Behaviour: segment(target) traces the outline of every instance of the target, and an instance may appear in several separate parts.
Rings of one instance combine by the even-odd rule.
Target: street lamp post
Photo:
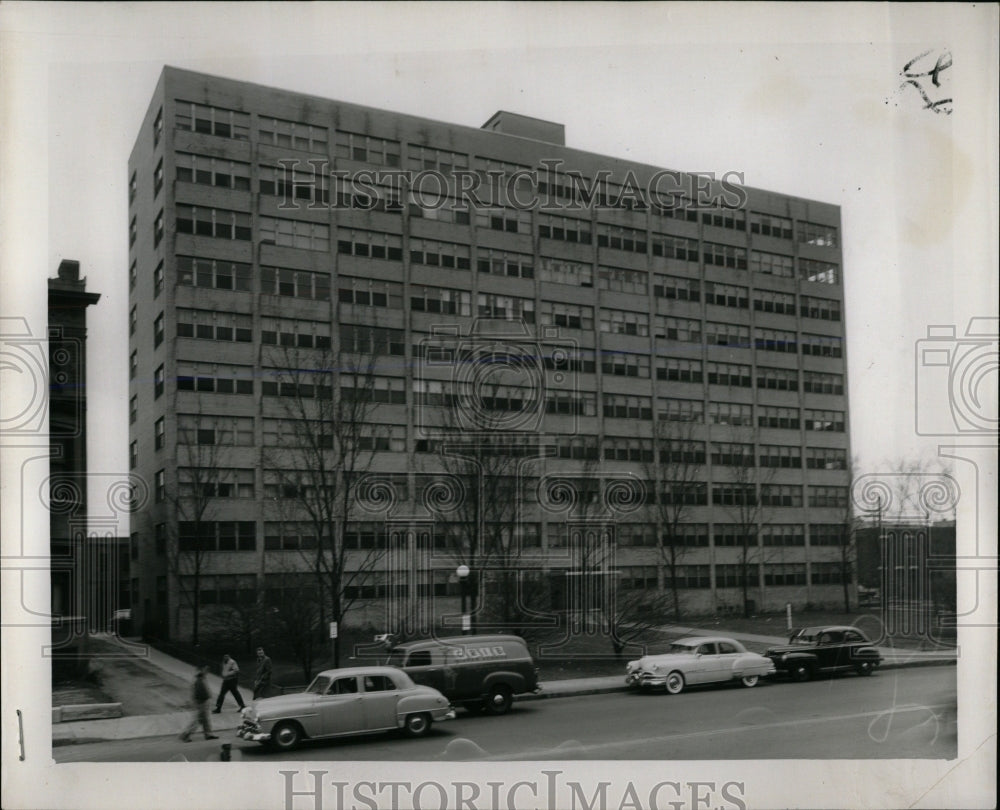
[[[461,605],[462,623],[462,634],[465,635],[469,633],[471,629],[471,618],[468,611],[468,579],[470,572],[470,568],[466,565],[462,564],[457,567],[456,574],[459,580]]]

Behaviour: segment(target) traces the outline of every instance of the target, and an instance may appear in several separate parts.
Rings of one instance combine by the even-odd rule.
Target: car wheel
[[[273,729],[270,742],[277,748],[285,751],[294,749],[302,739],[302,734],[301,727],[296,723],[292,721],[285,721],[280,723]]]
[[[684,689],[685,681],[683,674],[678,671],[673,671],[667,676],[665,684],[666,692],[672,695],[678,694]]]
[[[751,676],[745,676],[741,678],[741,682],[744,687],[751,688],[757,685],[759,680],[759,676],[753,675]]]
[[[805,682],[810,680],[812,676],[812,670],[806,663],[799,663],[794,665],[791,672],[794,680],[800,682]]]
[[[407,735],[411,737],[421,737],[426,735],[430,730],[432,723],[432,719],[428,713],[419,713],[417,714],[411,714],[406,717],[404,729]]]
[[[512,703],[512,694],[510,689],[505,686],[495,686],[491,690],[485,702],[485,707],[490,714],[497,715],[501,715],[505,714],[510,710]]]
[[[856,670],[859,675],[864,676],[869,676],[874,672],[874,667],[871,662],[865,661],[857,665]]]

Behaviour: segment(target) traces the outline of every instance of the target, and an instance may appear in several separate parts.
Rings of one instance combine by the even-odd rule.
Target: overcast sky
[[[76,258],[101,304],[90,310],[90,464],[93,471],[118,472],[127,469],[127,157],[164,64],[475,127],[499,108],[563,123],[568,146],[684,171],[743,172],[747,185],[837,204],[842,210],[852,451],[866,470],[895,459],[935,455],[937,440],[915,435],[915,403],[949,422],[947,380],[915,369],[915,347],[929,325],[956,324],[961,335],[970,317],[996,315],[996,52],[985,10],[967,6],[744,6],[739,8],[644,5],[329,6],[101,5],[5,5],[4,93],[18,116],[4,120],[23,160],[7,164],[7,203],[18,259],[4,268],[5,314],[26,314],[37,329],[44,323],[44,286],[62,258]],[[939,73],[940,88],[928,76],[919,80],[932,100],[954,98],[952,115],[927,109],[916,87],[901,88],[900,70],[927,49],[924,71],[950,50],[954,66]]]

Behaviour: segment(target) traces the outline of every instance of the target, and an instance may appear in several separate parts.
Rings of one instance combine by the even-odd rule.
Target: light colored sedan
[[[738,642],[730,638],[714,637],[689,637],[673,643],[667,653],[647,656],[628,663],[626,670],[626,685],[637,688],[664,688],[668,694],[678,694],[688,685],[733,681],[739,681],[745,687],[755,687],[760,677],[775,674],[775,667],[769,658],[748,651]]]
[[[293,749],[303,739],[321,739],[402,729],[411,737],[425,736],[434,721],[453,719],[455,714],[447,699],[435,689],[415,684],[407,674],[396,668],[375,666],[327,670],[317,675],[305,692],[258,700],[244,711],[242,724],[237,733],[240,738],[272,745],[283,750]]]

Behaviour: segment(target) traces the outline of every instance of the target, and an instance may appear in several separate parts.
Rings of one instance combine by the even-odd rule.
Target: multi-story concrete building
[[[680,590],[685,612],[744,609],[744,597],[758,609],[842,601],[840,543],[848,502],[848,420],[840,215],[835,205],[744,187],[736,174],[714,180],[571,149],[560,125],[500,111],[481,128],[459,126],[166,67],[160,79],[129,160],[130,464],[149,481],[152,498],[132,515],[141,577],[137,608],[172,634],[190,628],[193,568],[172,563],[174,549],[200,549],[197,574],[205,611],[246,599],[280,573],[303,568],[316,539],[295,502],[305,485],[278,469],[298,438],[288,404],[304,396],[334,402],[363,385],[344,369],[349,357],[379,354],[359,442],[366,450],[363,470],[395,488],[388,507],[374,496],[353,507],[343,538],[347,571],[407,521],[432,539],[411,544],[401,568],[389,553],[344,592],[370,601],[366,619],[377,626],[382,602],[403,599],[411,612],[435,598],[455,600],[455,560],[439,536],[449,513],[426,499],[429,483],[457,479],[455,466],[440,460],[440,434],[487,437],[506,432],[545,457],[519,466],[514,510],[500,520],[486,493],[476,518],[481,533],[492,518],[516,547],[504,565],[531,570],[551,586],[548,605],[566,605],[565,574],[576,569],[574,525],[599,524],[614,554],[600,564],[622,593]],[[483,574],[482,607],[504,590],[494,571]],[[575,487],[575,508],[560,500],[557,479]],[[484,363],[478,347],[486,347],[507,375]],[[331,375],[301,383],[304,370]],[[677,553],[670,565],[663,534]],[[469,410],[468,384],[480,397]],[[657,504],[678,506],[670,518]]]

